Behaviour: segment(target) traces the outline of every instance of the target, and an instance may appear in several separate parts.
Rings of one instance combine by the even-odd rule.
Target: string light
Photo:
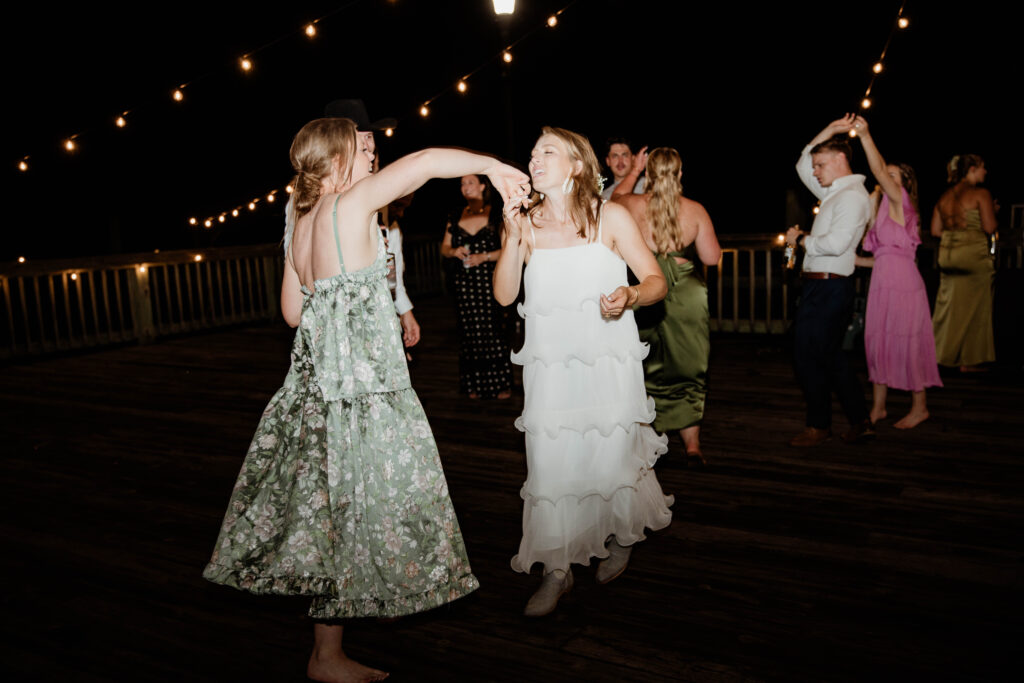
[[[19,161],[18,165],[18,169],[23,172],[27,171],[29,167],[27,163],[27,156],[26,158]]]
[[[817,215],[820,211],[820,206],[818,206],[816,205],[812,210],[813,214]]]
[[[512,55],[510,51],[506,49],[502,54],[502,58],[505,63],[510,63],[512,60]]]
[[[224,223],[226,219],[226,215],[222,213],[218,217],[218,222],[223,223]]]
[[[881,73],[882,69],[883,71],[883,66],[882,62],[878,62],[873,66],[872,71],[876,74]]]
[[[271,193],[267,195],[266,200],[269,202],[274,202],[275,200],[275,193],[271,192]]]
[[[240,66],[243,71],[248,72],[252,69],[253,65],[251,60],[248,57],[244,56],[240,59]]]
[[[314,22],[307,25],[304,31],[306,36],[310,38],[314,38],[317,34],[317,30]]]
[[[196,263],[200,262],[203,260],[203,256],[200,254],[196,254],[193,258]]]
[[[781,245],[785,242],[785,234],[781,233],[779,233],[776,238],[777,243]]]
[[[141,264],[138,268],[138,272],[141,274],[145,274],[147,270],[146,266]]]
[[[465,80],[460,80],[457,85],[456,87],[459,93],[464,93],[467,91],[467,85]]]
[[[233,209],[231,213],[232,217],[238,217],[239,213],[239,211],[236,207],[236,209]]]
[[[871,107],[872,103],[871,99],[866,97],[862,100],[861,104],[861,108],[863,109],[867,109]]]
[[[256,202],[255,201],[248,203],[248,209],[251,211],[255,210],[256,206]]]
[[[423,104],[420,109],[419,112],[422,117],[427,117],[429,114],[429,109],[427,105]]]
[[[119,128],[124,128],[127,122],[123,114],[115,119],[115,125]]]
[[[193,226],[197,225],[198,222],[196,218],[195,217],[191,217],[188,222],[189,222],[189,224]]]
[[[870,98],[876,77],[884,70],[884,61],[891,43],[898,27],[900,29],[906,28],[910,23],[903,15],[907,0],[903,0],[898,11],[896,26],[891,28],[879,58],[872,66],[872,75],[870,81],[860,104],[860,109],[867,110],[872,106],[872,101]],[[850,130],[850,137],[856,137],[855,131]]]
[[[19,256],[17,260],[19,262],[18,263],[22,264],[26,262],[26,258],[23,256]]]
[[[287,184],[285,188],[285,192],[289,194],[292,194],[294,190],[293,186],[291,184]]]
[[[70,274],[70,279],[73,280],[73,281],[78,279],[78,274],[73,272],[73,273]]]
[[[556,26],[558,22],[557,15],[551,15],[547,20],[547,25],[552,28]]]
[[[385,132],[385,136],[388,137],[392,137],[394,133],[393,129],[389,127],[390,128],[386,128]]]
[[[183,88],[178,88],[173,91],[172,95],[172,99],[177,102],[183,101],[184,97]]]
[[[904,17],[900,17],[898,21],[898,25],[900,29],[905,29],[907,28],[909,24],[909,20],[908,19]]]
[[[65,150],[69,152],[74,152],[77,148],[76,144],[73,137],[65,140],[64,145]]]
[[[208,229],[212,227],[212,219],[207,218],[204,223],[204,227]]]

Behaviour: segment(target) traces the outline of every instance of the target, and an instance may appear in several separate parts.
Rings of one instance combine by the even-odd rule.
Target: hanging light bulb
[[[212,227],[212,219],[207,218],[204,223],[204,227],[208,229]]]
[[[244,72],[248,72],[252,70],[253,64],[251,60],[247,56],[243,56],[240,60],[240,66]]]
[[[776,238],[777,243],[781,245],[785,242],[785,234],[781,233],[779,233]]]
[[[420,107],[419,113],[423,117],[427,117],[429,113],[429,109],[427,105],[425,104]]]
[[[70,279],[74,281],[78,279],[78,274],[73,272],[73,273],[70,274]]]
[[[145,265],[142,265],[138,267],[138,272],[141,274],[145,274],[147,269]]]
[[[903,29],[907,28],[909,24],[909,20],[908,19],[904,17],[900,17],[898,21],[898,24],[899,28]]]
[[[291,194],[293,193],[294,189],[292,185],[288,184],[285,188],[286,193]]]
[[[872,69],[875,74],[879,73],[883,70],[883,66],[882,62],[877,62],[873,67]]]
[[[203,256],[200,254],[196,254],[193,258],[196,263],[200,262],[203,260]]]
[[[172,99],[177,102],[180,102],[184,100],[183,88],[178,88],[173,91],[172,95]]]
[[[866,97],[862,100],[861,105],[862,109],[867,109],[871,107],[872,103],[872,101],[868,98]]]
[[[392,137],[394,133],[393,129],[389,127],[385,131],[385,136],[388,137]]]
[[[77,148],[77,146],[73,138],[68,138],[64,143],[64,147],[66,151],[70,152],[74,152]]]
[[[115,125],[120,128],[124,128],[127,122],[123,114],[115,119]]]
[[[307,37],[312,38],[316,36],[317,30],[314,23],[309,23],[305,28],[305,33]]]
[[[557,15],[552,15],[548,18],[547,23],[547,25],[552,28],[556,26],[558,22]]]
[[[256,206],[256,202],[255,201],[248,203],[248,207],[250,211],[255,210]]]
[[[23,256],[19,256],[17,260],[18,262],[22,264],[26,262],[26,258]]]
[[[815,215],[819,214],[820,210],[820,207],[816,205],[812,210],[812,211]]]
[[[23,172],[27,171],[29,167],[27,163],[27,158],[19,161],[18,165],[18,169]]]
[[[510,63],[512,60],[512,55],[510,51],[506,49],[507,50],[503,51],[502,58],[505,63]]]
[[[239,213],[238,209],[236,208],[234,209],[233,209],[231,213],[232,217],[238,217]]]
[[[218,217],[218,222],[223,223],[224,223],[226,219],[226,215],[222,213]]]
[[[189,222],[189,224],[193,226],[197,225],[198,222],[196,218],[195,217],[191,217],[188,222]]]
[[[456,89],[457,87],[458,92],[463,93],[467,92],[467,85],[465,80],[460,80],[457,84]]]
[[[275,193],[271,192],[273,193],[268,194],[266,198],[267,202],[274,202],[275,200]]]

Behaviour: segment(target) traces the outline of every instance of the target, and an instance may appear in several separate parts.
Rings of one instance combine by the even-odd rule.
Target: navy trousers
[[[851,317],[855,285],[850,277],[824,280],[804,280],[802,292],[794,323],[794,362],[796,375],[807,404],[806,426],[829,430],[831,426],[832,391],[836,393],[845,414],[851,425],[862,423],[868,416],[864,394],[859,381],[851,368],[847,352],[842,350],[842,341]]]

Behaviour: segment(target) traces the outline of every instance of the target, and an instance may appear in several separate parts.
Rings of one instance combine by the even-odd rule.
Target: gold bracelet
[[[631,306],[636,304],[639,300],[639,295],[638,288],[634,286],[629,287],[634,291],[635,297],[633,301],[630,305]]]

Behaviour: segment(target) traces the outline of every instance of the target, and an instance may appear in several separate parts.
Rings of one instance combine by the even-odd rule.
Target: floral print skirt
[[[211,560],[203,573],[207,580],[256,593],[314,595],[309,615],[317,619],[407,615],[448,603],[479,587],[471,569],[430,427],[413,389],[363,395],[354,400],[324,401],[318,385],[294,364],[288,380],[269,402],[240,471]]]

